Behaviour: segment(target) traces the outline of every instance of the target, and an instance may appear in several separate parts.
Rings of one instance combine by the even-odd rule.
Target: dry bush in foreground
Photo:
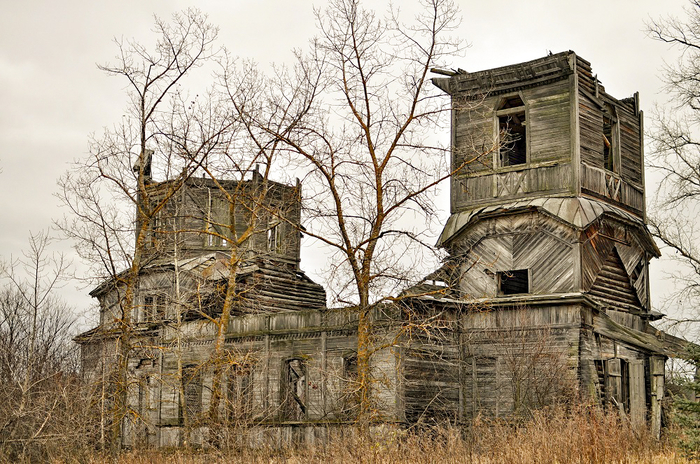
[[[344,462],[383,463],[410,463],[461,462],[484,464],[491,463],[678,463],[692,462],[683,458],[678,451],[644,433],[635,433],[614,414],[607,414],[596,408],[577,407],[570,411],[546,410],[535,412],[530,420],[519,425],[477,419],[469,429],[440,428],[413,429],[409,431],[393,431],[368,439],[350,437],[325,445],[308,446],[282,450],[262,449],[231,452],[216,451],[158,450],[128,452],[120,456],[119,463],[139,464],[154,463],[194,464],[215,462],[276,463],[339,463]],[[86,462],[103,462],[103,458],[96,455]],[[72,457],[55,462],[77,462]]]

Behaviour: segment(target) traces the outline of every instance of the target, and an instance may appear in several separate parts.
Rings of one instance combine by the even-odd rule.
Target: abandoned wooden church
[[[479,72],[441,71],[433,83],[452,98],[452,166],[468,164],[451,178],[451,214],[437,243],[450,257],[422,283],[406,290],[401,304],[375,309],[379,337],[394,341],[391,347],[377,352],[370,361],[379,381],[374,392],[376,415],[385,423],[400,425],[437,420],[466,423],[477,414],[506,417],[574,397],[620,409],[635,425],[648,424],[657,435],[661,426],[665,360],[680,349],[680,341],[649,325],[663,316],[650,309],[648,263],[660,254],[646,226],[642,116],[637,95],[619,100],[608,94],[584,59],[569,51],[524,63]],[[351,387],[356,366],[357,322],[352,310],[327,309],[325,290],[300,271],[300,187],[267,182],[266,211],[284,211],[284,220],[272,214],[259,220],[266,226],[251,237],[234,280],[241,296],[225,328],[225,379],[219,389],[212,384],[215,367],[208,361],[217,339],[214,321],[228,277],[230,254],[225,231],[209,232],[229,222],[227,196],[209,179],[191,178],[182,187],[153,225],[151,246],[154,254],[139,280],[132,317],[136,323],[129,362],[128,413],[122,425],[124,445],[175,446],[184,442],[202,443],[208,436],[207,414],[213,397],[221,400],[217,414],[252,440],[313,440],[352,423],[356,399]],[[84,375],[93,381],[107,380],[117,347],[119,286],[110,280],[91,292],[101,305],[100,326],[75,338],[82,348]],[[408,316],[426,315],[440,321],[433,334],[407,332]],[[174,248],[164,229],[175,221],[181,231],[177,253],[155,253]],[[254,190],[258,177],[228,184],[224,189]],[[236,227],[253,219],[243,213],[235,215]]]

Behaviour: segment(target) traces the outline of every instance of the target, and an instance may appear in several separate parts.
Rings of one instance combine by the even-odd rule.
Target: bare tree
[[[678,291],[674,298],[674,306],[688,308],[678,322],[687,323],[700,322],[700,308],[697,303],[700,292],[700,231],[697,227],[697,218],[700,213],[700,136],[698,132],[700,121],[700,84],[697,77],[700,73],[700,1],[692,0],[686,9],[687,17],[682,19],[672,17],[652,21],[648,25],[648,33],[652,38],[672,45],[681,51],[679,62],[665,66],[664,74],[666,88],[673,98],[674,109],[657,109],[651,133],[652,151],[649,164],[663,176],[648,219],[651,230],[670,250],[669,257],[680,263],[673,275]]]
[[[61,198],[72,214],[58,224],[65,233],[76,241],[79,254],[93,264],[91,271],[94,284],[107,285],[117,292],[118,316],[114,324],[103,320],[100,329],[118,340],[115,372],[105,377],[113,391],[107,404],[113,404],[111,444],[115,450],[120,447],[124,419],[129,411],[129,387],[137,380],[128,378],[128,358],[141,342],[134,331],[140,281],[149,264],[157,260],[175,263],[173,300],[176,320],[168,326],[177,332],[182,325],[182,312],[192,310],[214,326],[215,338],[211,357],[196,368],[204,374],[213,371],[212,392],[206,419],[213,430],[218,422],[224,378],[231,362],[223,344],[231,315],[243,298],[237,281],[240,267],[248,257],[249,243],[255,235],[265,235],[275,222],[290,221],[286,207],[270,199],[269,173],[282,143],[274,136],[251,123],[250,119],[261,115],[281,131],[290,121],[268,109],[272,101],[277,111],[283,105],[265,77],[257,73],[250,63],[240,64],[223,50],[213,50],[216,31],[199,12],[188,10],[170,25],[156,19],[156,29],[160,36],[154,53],[136,42],[118,43],[120,52],[116,64],[100,67],[109,74],[124,77],[130,84],[130,112],[116,128],[108,130],[102,138],[93,140],[91,157],[61,179]],[[226,289],[221,306],[216,308],[188,304],[192,289],[181,289],[179,283],[180,242],[183,236],[208,236],[205,240],[229,252]],[[206,189],[226,213],[208,211],[205,217],[186,217],[192,212],[176,211],[181,202],[178,196],[196,173],[206,179]],[[205,91],[192,97],[179,86],[192,70],[209,62],[216,63],[219,79]],[[177,353],[179,399],[186,431],[205,417],[190,417],[184,390],[185,376],[181,358]],[[288,104],[287,112],[304,100],[298,93]],[[179,334],[172,349],[180,350],[182,345]],[[133,224],[127,217],[134,208],[137,213]],[[285,82],[285,71],[281,70],[275,79]]]
[[[127,81],[129,104],[121,122],[91,141],[89,159],[76,163],[75,168],[61,179],[62,192],[58,195],[75,216],[58,223],[62,230],[75,241],[81,255],[93,259],[95,276],[107,280],[118,292],[119,317],[113,331],[118,341],[118,348],[114,386],[111,443],[115,450],[121,446],[121,423],[127,412],[127,366],[132,344],[134,299],[140,273],[151,257],[146,253],[147,241],[154,220],[170,199],[219,144],[229,124],[225,117],[211,118],[207,127],[193,125],[190,117],[197,98],[189,95],[183,88],[184,80],[197,69],[213,59],[217,52],[214,45],[218,32],[198,10],[189,10],[173,16],[172,24],[155,18],[155,31],[159,37],[152,51],[136,41],[116,40],[118,51],[114,64],[99,66],[109,75],[120,77]],[[157,178],[172,179],[165,191],[148,188]],[[135,223],[124,220],[136,209]]]
[[[457,8],[451,0],[429,0],[421,2],[421,11],[411,24],[403,24],[397,9],[390,9],[385,19],[364,8],[359,0],[334,0],[324,9],[316,11],[319,36],[312,41],[309,55],[298,54],[299,75],[277,82],[282,99],[269,109],[289,122],[285,124],[270,124],[269,120],[260,116],[250,118],[253,123],[275,137],[308,174],[305,179],[305,210],[310,224],[306,232],[334,250],[331,284],[337,303],[351,304],[358,315],[357,382],[359,395],[358,423],[364,430],[374,418],[370,359],[376,348],[372,325],[372,311],[405,286],[417,280],[422,270],[418,249],[429,250],[424,241],[435,211],[431,195],[438,184],[462,166],[449,168],[446,161],[449,148],[433,140],[432,131],[444,123],[450,109],[449,102],[430,87],[430,70],[441,64],[441,60],[460,51],[462,44],[447,36],[459,23]],[[288,109],[299,89],[305,89],[303,103]]]
[[[13,258],[4,264],[3,285],[0,291],[0,404],[0,441],[4,444],[0,450],[9,458],[22,459],[35,455],[39,447],[34,446],[51,436],[65,437],[57,426],[69,411],[71,399],[63,397],[62,393],[67,390],[78,392],[75,380],[75,352],[70,339],[75,317],[69,309],[58,297],[56,292],[67,276],[68,264],[61,255],[50,252],[51,240],[46,231],[30,235],[29,248],[21,257]]]

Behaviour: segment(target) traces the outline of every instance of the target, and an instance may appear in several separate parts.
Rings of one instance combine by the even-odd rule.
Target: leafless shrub
[[[45,232],[30,236],[29,248],[22,256],[4,263],[3,285],[0,289],[0,458],[12,461],[35,461],[47,459],[53,451],[69,442],[83,446],[88,438],[93,416],[85,402],[78,372],[78,354],[70,339],[74,318],[68,307],[56,297],[55,290],[65,276],[67,266],[61,256],[50,254],[50,239]]]

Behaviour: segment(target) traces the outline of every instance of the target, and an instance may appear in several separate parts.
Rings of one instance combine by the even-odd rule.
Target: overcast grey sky
[[[297,0],[206,0],[202,1],[160,0],[85,1],[77,0],[1,0],[0,5],[0,195],[3,204],[0,219],[0,257],[7,259],[26,246],[28,233],[50,227],[53,219],[63,215],[54,196],[57,179],[73,159],[86,156],[89,133],[98,133],[119,120],[126,103],[123,82],[100,73],[95,64],[109,62],[116,52],[113,37],[134,38],[148,45],[153,44],[151,29],[154,14],[168,20],[173,12],[195,5],[220,27],[220,43],[227,46],[233,54],[254,59],[261,64],[289,60],[292,47],[304,48],[315,32],[312,6],[322,7],[325,1]],[[672,62],[677,54],[666,45],[653,41],[645,36],[645,20],[670,15],[682,15],[686,0],[594,0],[582,1],[554,0],[458,0],[464,20],[458,34],[472,45],[462,57],[455,57],[450,67],[475,71],[534,59],[552,52],[572,50],[590,62],[609,93],[620,99],[639,91],[643,110],[649,110],[654,102],[666,100],[659,75],[664,60]],[[86,289],[65,288],[67,300],[82,312],[91,304]],[[664,290],[658,285],[651,287],[657,302]],[[397,2],[409,14],[414,1]],[[302,267],[313,276],[317,272],[302,260]],[[383,11],[385,2],[365,2]],[[647,192],[653,192],[654,186],[648,183]]]

